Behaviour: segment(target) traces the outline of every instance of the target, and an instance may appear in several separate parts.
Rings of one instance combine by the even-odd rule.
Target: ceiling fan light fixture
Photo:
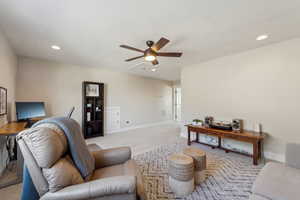
[[[151,62],[155,60],[157,58],[153,55],[147,55],[146,57],[145,55],[145,60]]]
[[[261,35],[256,38],[257,41],[260,41],[268,39],[269,36],[266,34],[262,35]]]
[[[57,45],[53,45],[50,47],[54,50],[61,50],[61,47]]]

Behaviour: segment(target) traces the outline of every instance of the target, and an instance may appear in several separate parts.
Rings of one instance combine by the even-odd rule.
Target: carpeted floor
[[[207,152],[207,162],[206,179],[202,184],[198,185],[192,194],[182,199],[191,200],[248,200],[253,182],[261,169],[263,164],[256,166],[252,165],[252,161],[249,157],[245,157],[240,155],[231,153],[227,154],[220,150],[212,150],[206,146],[195,144],[193,146],[203,149]],[[145,186],[147,194],[149,200],[178,199],[173,194],[168,185],[168,166],[167,157],[176,152],[181,152],[186,147],[186,143],[182,141],[174,144],[163,145],[153,150],[140,155],[135,156],[134,158],[138,163],[142,171],[145,182]]]
[[[176,141],[183,140],[185,141],[185,139],[179,137],[180,133],[180,127],[175,123],[169,123],[163,125],[150,127],[131,130],[124,132],[117,133],[105,135],[104,137],[99,137],[86,140],[87,144],[93,143],[97,144],[103,148],[107,148],[123,146],[130,146],[134,155],[136,155],[149,151],[158,146],[164,144],[171,143],[175,143]],[[7,200],[18,200],[21,192],[21,184],[17,184],[6,188],[0,189],[0,199]]]
[[[164,125],[133,130],[125,132],[112,134],[87,140],[87,143],[96,143],[102,147],[107,148],[121,146],[131,146],[134,157],[138,162],[143,171],[146,181],[146,186],[148,193],[149,200],[168,199],[175,199],[168,187],[168,184],[166,180],[167,170],[166,160],[167,156],[175,152],[181,151],[186,145],[186,139],[180,138],[180,130],[177,124],[167,124]],[[212,150],[205,146],[197,146],[208,152],[208,161],[207,180],[201,185],[197,187],[195,192],[186,198],[189,200],[247,200],[248,198],[251,186],[255,178],[262,166],[253,167],[251,158],[232,153],[226,154],[220,150]],[[20,184],[9,187],[0,190],[0,200],[18,200],[21,190]]]
[[[95,143],[104,148],[110,148],[124,146],[130,146],[132,151],[133,155],[137,155],[148,151],[162,144],[169,144],[174,143],[180,140],[186,140],[180,136],[180,128],[178,124],[171,122],[162,125],[136,129],[131,130],[117,133],[109,134],[103,137],[99,137],[93,138],[86,140],[87,144]]]

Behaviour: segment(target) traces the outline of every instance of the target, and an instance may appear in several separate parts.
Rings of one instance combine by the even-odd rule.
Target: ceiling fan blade
[[[125,60],[127,62],[137,59],[144,57],[144,55],[140,56],[139,56]]]
[[[157,56],[170,57],[181,57],[182,55],[182,53],[180,52],[161,52],[157,53]]]
[[[157,59],[153,61],[152,62],[153,65],[158,65],[159,63]]]
[[[125,48],[131,50],[139,52],[144,53],[144,51],[133,47],[131,47],[127,45],[120,45],[121,48]]]
[[[168,39],[162,37],[162,38],[151,47],[154,51],[158,51],[171,41],[168,40]]]

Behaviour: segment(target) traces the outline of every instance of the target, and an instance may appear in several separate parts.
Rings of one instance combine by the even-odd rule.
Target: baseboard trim
[[[186,138],[188,137],[187,133],[185,132],[181,132],[180,135],[181,137]]]
[[[136,129],[145,128],[156,126],[168,124],[173,123],[175,122],[172,120],[166,120],[166,121],[151,123],[139,125],[135,126],[127,127],[115,130],[107,131],[105,131],[105,134],[110,134],[123,132]]]
[[[264,154],[264,156],[266,159],[280,162],[284,163],[285,161],[285,155],[283,154],[279,154],[271,152],[266,151],[262,154]],[[186,138],[187,138],[187,133],[185,132],[181,132],[180,135],[181,137]],[[193,137],[192,135],[192,138],[193,139],[196,139],[194,138]]]
[[[265,158],[266,158],[273,161],[277,161],[283,163],[285,163],[285,155],[283,154],[278,154],[271,152],[264,152],[264,154]]]

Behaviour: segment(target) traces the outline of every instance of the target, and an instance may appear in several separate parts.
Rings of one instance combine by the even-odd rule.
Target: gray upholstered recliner
[[[144,195],[142,179],[137,167],[135,161],[131,159],[131,151],[129,147],[125,147],[101,150],[93,149],[91,153],[95,159],[95,169],[92,175],[86,180],[83,179],[76,168],[68,152],[68,147],[66,138],[64,134],[59,128],[54,125],[49,125],[46,127],[39,127],[28,130],[18,135],[17,140],[30,175],[35,186],[40,196],[40,200],[85,200],[89,199],[96,200],[134,200],[139,198],[144,199]]]
[[[295,144],[289,143],[291,144],[287,144],[286,151],[286,164],[271,162],[267,163],[261,171],[256,180],[253,186],[252,190],[252,194],[250,200],[300,200],[300,189],[299,191],[300,185],[300,144]]]

